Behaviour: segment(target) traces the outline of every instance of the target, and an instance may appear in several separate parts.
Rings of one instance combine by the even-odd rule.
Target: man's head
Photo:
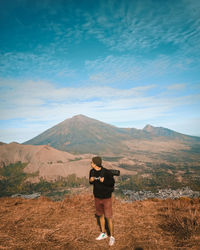
[[[101,157],[97,156],[96,156],[92,158],[92,165],[94,165],[101,168],[102,166],[102,161]]]

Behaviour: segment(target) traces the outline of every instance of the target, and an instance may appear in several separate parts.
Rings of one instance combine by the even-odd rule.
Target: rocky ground
[[[10,198],[0,198],[0,249],[67,249],[71,250],[86,249],[109,249],[108,244],[108,239],[99,242],[94,239],[99,233],[99,228],[95,214],[94,202],[91,193],[86,193],[73,196],[68,196],[62,201],[55,202],[43,197],[36,199]],[[159,249],[199,249],[200,235],[200,199],[195,199],[183,198],[175,200],[170,199],[164,200],[156,199],[127,203],[113,197],[113,204],[116,244],[111,249],[121,250],[134,249],[133,250],[150,249],[154,250]]]
[[[124,190],[123,193],[126,197],[126,200],[129,202],[140,200],[144,200],[153,198],[164,199],[169,199],[167,198],[173,199],[177,199],[183,197],[193,198],[197,198],[200,197],[200,192],[191,190],[189,187],[185,187],[185,188],[175,190],[169,189],[162,189],[155,193],[150,191],[138,191]]]

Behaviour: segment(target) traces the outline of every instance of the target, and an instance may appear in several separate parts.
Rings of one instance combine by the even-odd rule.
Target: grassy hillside
[[[147,166],[139,167],[136,165],[120,164],[119,167],[132,171],[137,171],[137,175],[124,175],[119,178],[119,185],[121,189],[138,190],[146,190],[155,191],[159,189],[167,188],[176,189],[188,186],[193,190],[200,191],[200,166],[191,166],[186,164],[182,165],[163,164],[156,164],[148,163]]]
[[[67,193],[69,193],[69,188],[75,188],[83,186],[85,187],[89,186],[87,178],[79,178],[74,174],[70,175],[65,178],[60,178],[56,181],[52,182],[49,182],[41,178],[38,183],[32,183],[28,181],[29,177],[37,176],[37,172],[33,174],[28,174],[23,171],[26,165],[25,163],[18,162],[7,166],[0,168],[0,197],[6,196],[10,196],[17,193],[26,194],[30,194],[35,192],[39,192],[44,195],[52,197],[55,199],[61,199]]]
[[[88,193],[86,194],[71,197],[67,196],[64,201],[54,202],[45,198],[40,198],[37,200],[26,200],[18,198],[0,198],[0,216],[1,220],[0,229],[0,248],[5,249],[61,249],[80,250],[87,249],[92,250],[99,249],[104,250],[108,249],[108,239],[98,242],[95,239],[99,233],[99,227],[96,220],[94,204],[92,195]],[[138,250],[147,249],[156,250],[165,249],[169,250],[182,249],[186,250],[190,249],[199,250],[200,234],[200,199],[193,200],[185,199],[159,201],[161,200],[150,200],[141,202],[125,203],[119,200],[113,199],[114,220],[116,243],[113,249],[118,250],[124,250],[131,249]]]

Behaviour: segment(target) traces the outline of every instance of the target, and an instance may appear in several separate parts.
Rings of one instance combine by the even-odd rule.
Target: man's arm
[[[112,174],[111,173],[106,171],[104,174],[104,177],[101,177],[100,181],[104,183],[104,185],[111,187],[113,187],[115,183],[115,181]]]
[[[100,179],[100,182],[104,182],[104,177],[100,177],[99,181]]]
[[[93,184],[94,181],[94,177],[90,177],[89,181],[91,185],[92,184]]]
[[[90,170],[89,177],[89,183],[92,184],[94,183],[94,179],[93,172],[94,171]]]

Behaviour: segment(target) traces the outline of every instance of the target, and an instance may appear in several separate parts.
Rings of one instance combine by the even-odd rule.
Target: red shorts
[[[95,203],[96,211],[96,215],[100,216],[104,214],[106,218],[112,218],[112,198],[107,198],[103,199],[97,198],[95,196]]]

